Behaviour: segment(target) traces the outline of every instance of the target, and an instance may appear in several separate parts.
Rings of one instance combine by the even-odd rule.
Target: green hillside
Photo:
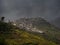
[[[22,18],[18,20],[17,21],[18,24],[22,23],[22,22],[27,25],[32,24],[32,26],[30,27],[34,28],[34,27],[44,32],[46,34],[42,35],[45,39],[56,42],[56,43],[60,44],[60,29],[51,24],[42,18],[41,17],[37,17],[35,18]]]
[[[4,23],[5,22],[0,22],[0,45],[58,45],[54,43],[55,42],[49,41],[45,39],[41,36],[36,35],[32,33],[30,33],[26,31],[25,31],[22,29],[20,29],[10,24]]]

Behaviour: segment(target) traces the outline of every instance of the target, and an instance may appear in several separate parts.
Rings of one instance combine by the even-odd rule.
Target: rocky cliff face
[[[51,24],[47,22],[47,21],[40,17],[36,17],[38,18],[22,18],[16,21],[18,24],[23,24],[26,28],[28,26],[33,28],[36,27],[37,28],[44,27],[48,26],[46,27],[51,26]]]

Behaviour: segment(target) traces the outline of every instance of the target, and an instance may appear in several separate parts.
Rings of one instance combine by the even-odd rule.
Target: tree
[[[6,17],[1,17],[1,21],[3,22],[5,18]]]

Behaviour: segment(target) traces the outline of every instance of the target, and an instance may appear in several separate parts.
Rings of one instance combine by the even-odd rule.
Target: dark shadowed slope
[[[41,36],[36,35],[22,30],[17,28],[14,26],[13,25],[2,22],[0,22],[0,30],[1,28],[0,33],[0,45],[58,45],[54,43],[55,42],[49,41],[45,39]],[[3,29],[2,30],[2,28],[3,28]]]

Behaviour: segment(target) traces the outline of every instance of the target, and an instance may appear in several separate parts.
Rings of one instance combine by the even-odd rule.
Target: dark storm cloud
[[[0,16],[2,12],[2,1],[0,0]]]
[[[17,9],[20,11],[19,15],[21,16],[22,15],[26,17],[28,17],[32,16],[32,1],[30,0],[19,0],[17,1],[16,2],[16,9]]]
[[[58,17],[60,16],[60,0],[2,0],[2,3],[1,4],[3,5],[3,9],[2,9],[3,11],[2,15],[3,15],[8,19],[9,18],[14,20],[15,19],[22,17],[36,17],[40,16],[43,17],[48,20],[48,21],[53,20]]]
[[[60,0],[42,0],[40,1],[40,0],[38,0],[38,1],[36,0],[37,2],[34,2],[34,3],[37,8],[35,8],[35,10],[37,13],[38,17],[39,15],[42,16],[48,19],[51,20],[57,17],[57,16],[59,16],[59,13],[60,13]],[[40,3],[40,2],[42,2]],[[40,8],[38,9],[38,8]],[[53,18],[53,17],[55,17]],[[40,9],[40,10],[39,9]]]

